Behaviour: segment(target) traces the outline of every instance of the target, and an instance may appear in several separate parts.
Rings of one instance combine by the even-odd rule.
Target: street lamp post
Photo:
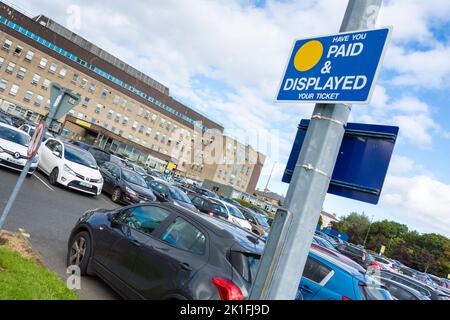
[[[374,216],[373,214],[367,231],[367,232],[365,236],[365,238],[363,243],[363,247],[365,248],[367,239],[370,231],[371,225],[373,221]]]

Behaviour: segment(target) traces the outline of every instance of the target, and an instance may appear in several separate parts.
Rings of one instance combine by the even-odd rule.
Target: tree
[[[358,244],[363,243],[365,235],[368,229],[370,222],[368,217],[364,214],[359,214],[353,211],[351,214],[343,218],[339,222],[338,227],[338,231],[345,233],[349,236],[349,241],[353,243]]]

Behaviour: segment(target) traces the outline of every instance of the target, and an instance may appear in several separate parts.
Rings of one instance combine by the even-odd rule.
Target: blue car
[[[306,263],[302,278],[299,285],[299,290],[296,299],[311,300],[393,300],[391,295],[381,283],[370,277],[358,270],[331,256],[317,250],[311,249]]]

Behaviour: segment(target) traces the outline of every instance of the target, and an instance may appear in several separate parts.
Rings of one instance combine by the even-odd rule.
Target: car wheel
[[[121,193],[122,193],[120,188],[115,188],[113,191],[112,195],[111,197],[113,202],[118,203],[120,202],[121,198]]]
[[[48,178],[49,182],[51,185],[55,185],[57,184],[57,180],[58,178],[59,172],[58,168],[54,168],[51,172]]]
[[[67,257],[67,265],[72,266],[74,265],[80,267],[80,275],[86,275],[88,269],[91,252],[91,241],[89,233],[85,231],[82,231],[75,235],[72,240],[69,249]]]

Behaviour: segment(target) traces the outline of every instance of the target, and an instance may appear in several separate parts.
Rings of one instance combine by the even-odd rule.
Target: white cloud
[[[384,189],[380,203],[380,206],[405,223],[411,225],[419,226],[421,232],[438,232],[450,237],[450,185],[426,175],[417,175],[408,177],[389,175],[386,179]]]

